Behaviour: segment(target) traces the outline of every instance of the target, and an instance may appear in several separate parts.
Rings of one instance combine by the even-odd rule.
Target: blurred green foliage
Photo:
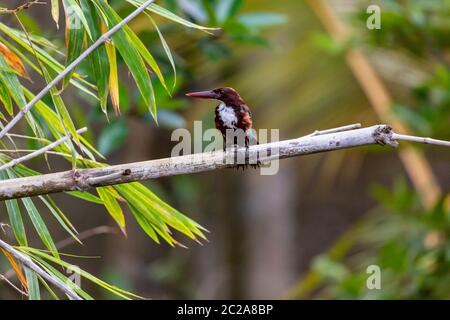
[[[323,298],[392,299],[450,299],[449,285],[450,281],[450,211],[445,208],[444,200],[440,200],[432,209],[426,210],[420,205],[419,198],[407,185],[404,180],[398,178],[392,190],[379,185],[373,188],[372,193],[382,206],[365,219],[363,227],[359,226],[358,232],[358,238],[348,256],[342,260],[337,260],[327,255],[317,257],[311,268],[324,279],[324,286],[318,294]],[[379,266],[381,271],[381,289],[367,289],[366,282],[371,274],[366,271],[369,265]]]
[[[338,299],[450,299],[450,204],[444,195],[431,209],[426,209],[421,205],[418,194],[401,178],[397,178],[391,189],[377,184],[371,191],[379,205],[348,231],[334,244],[328,253],[316,257],[311,266],[311,272],[297,285],[292,296],[299,297],[331,298]],[[359,25],[362,33],[357,35],[358,41],[352,40],[353,45],[363,45],[370,49],[384,48],[405,55],[414,61],[419,69],[426,74],[426,79],[418,85],[410,88],[410,96],[404,101],[396,101],[393,110],[416,134],[433,136],[445,139],[450,138],[450,23],[450,0],[437,1],[417,0],[396,1],[384,0],[377,3],[381,5],[381,29],[373,31]],[[366,283],[371,274],[366,271],[369,265],[379,266],[381,271],[381,289],[368,289]],[[331,53],[341,53],[343,48],[332,44],[327,36],[319,36],[316,43]],[[366,7],[362,7],[355,20],[357,24],[365,23],[367,18]]]
[[[412,89],[413,100],[406,103],[399,103],[394,106],[394,112],[414,130],[420,135],[430,135],[447,140],[450,136],[449,126],[450,117],[450,1],[446,0],[435,1],[423,0],[416,0],[398,1],[384,0],[379,2],[381,6],[381,29],[375,31],[364,28],[358,28],[365,31],[361,34],[361,41],[374,48],[384,48],[401,53],[413,59],[419,68],[427,74],[427,79],[422,83]],[[358,15],[360,23],[365,23],[367,15],[363,9]]]

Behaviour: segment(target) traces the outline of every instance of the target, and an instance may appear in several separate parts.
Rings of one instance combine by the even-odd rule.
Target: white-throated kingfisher
[[[241,129],[245,134],[245,148],[252,144],[258,144],[256,137],[253,131],[252,113],[249,108],[236,90],[229,87],[224,87],[222,88],[218,88],[210,91],[206,91],[187,93],[186,96],[203,99],[212,99],[219,100],[220,104],[215,108],[215,127],[222,133],[224,140],[224,149],[227,144],[226,137],[227,137],[226,130],[231,130],[234,132]],[[232,144],[238,144],[236,139]],[[259,166],[259,163],[255,166]]]

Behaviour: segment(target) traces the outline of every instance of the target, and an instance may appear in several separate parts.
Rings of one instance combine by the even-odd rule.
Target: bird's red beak
[[[195,98],[206,99],[216,99],[217,97],[217,95],[212,91],[202,91],[200,92],[195,92],[187,93],[186,96],[187,96]]]

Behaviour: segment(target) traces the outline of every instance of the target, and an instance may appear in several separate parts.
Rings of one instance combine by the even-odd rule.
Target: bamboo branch
[[[169,158],[124,164],[105,167],[61,172],[1,181],[0,186],[0,200],[4,200],[77,190],[85,191],[98,187],[159,178],[160,177],[194,173],[214,170],[235,166],[234,158],[236,154],[246,159],[257,159],[262,163],[272,160],[349,148],[368,145],[389,145],[395,148],[400,140],[411,141],[411,136],[399,135],[393,132],[390,126],[384,125],[377,125],[370,127],[341,131],[349,126],[332,129],[325,131],[339,131],[316,135],[252,146],[247,149],[241,148],[237,150],[231,149],[180,156]],[[414,140],[420,142],[424,141]]]
[[[56,85],[68,74],[73,70],[98,47],[109,40],[113,34],[120,30],[125,25],[147,8],[155,0],[148,0],[126,17],[119,23],[105,33],[98,39],[77,58],[50,82],[30,101],[19,111],[16,115],[0,132],[0,139],[2,139],[17,123],[22,117]]]
[[[69,134],[53,142],[42,148],[28,154],[22,157],[14,159],[7,163],[1,166],[0,167],[0,171],[2,171],[12,167],[18,164],[32,159],[40,155],[48,152],[66,141],[72,138],[73,137]],[[79,134],[81,134],[87,131],[87,127],[85,127],[75,131]]]
[[[0,247],[9,252],[14,258],[39,275],[50,283],[54,285],[71,298],[75,300],[82,300],[75,292],[59,279],[54,277],[45,271],[38,265],[35,262],[31,260],[31,258],[17,250],[13,247],[0,239]]]

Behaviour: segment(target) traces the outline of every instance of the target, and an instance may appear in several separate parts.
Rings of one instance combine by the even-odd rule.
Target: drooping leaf
[[[207,32],[210,31],[219,30],[219,28],[217,28],[205,27],[191,22],[178,16],[164,8],[156,4],[152,3],[147,8],[147,10],[157,14],[165,18],[173,21],[184,26],[200,30]],[[145,1],[146,0],[128,0],[126,1],[130,3],[137,7],[142,5]]]
[[[80,146],[80,141],[77,133],[76,128],[63,100],[55,87],[53,87],[50,90],[51,97],[57,111],[57,113],[61,121],[66,135],[71,135],[76,143]],[[46,68],[43,68],[44,76],[47,82],[51,82],[51,78]],[[66,140],[70,146],[72,146],[71,139]],[[75,157],[76,152],[73,150],[72,154]]]
[[[102,187],[96,188],[98,194],[99,194],[100,198],[108,211],[113,218],[119,226],[124,234],[126,235],[125,226],[125,220],[123,212],[121,207],[117,200],[115,194],[118,194],[112,187],[108,186],[106,187]]]
[[[39,198],[46,206],[59,223],[69,234],[69,235],[79,243],[81,244],[82,243],[79,239],[76,234],[78,233],[77,231],[70,221],[56,204],[49,196],[39,196]]]
[[[74,14],[75,10],[74,8],[79,5],[73,0],[63,0],[63,4],[64,8],[66,25],[65,33],[66,43],[66,67],[76,59],[82,53],[84,37],[85,33],[84,28],[79,19],[78,15]],[[73,70],[64,77],[62,86],[62,90],[66,87],[70,80],[75,70]]]
[[[0,22],[0,31],[4,32],[7,35],[16,42],[27,51],[32,54],[36,53],[41,62],[56,73],[60,73],[64,70],[64,66],[57,61],[57,60],[35,43],[33,49],[29,43],[28,39],[23,33],[12,28]],[[71,83],[79,89],[96,99],[97,99],[97,95],[90,91],[87,87],[95,88],[95,86],[91,84],[84,79],[78,74],[74,72],[73,77],[76,78],[71,80]],[[16,54],[42,76],[40,68],[34,64],[29,60],[15,48],[10,46]],[[2,42],[7,43],[4,38],[0,38]],[[34,37],[29,37],[32,39]]]
[[[23,221],[20,209],[18,203],[16,199],[15,199],[5,201],[6,206],[10,223],[14,234],[17,241],[21,246],[27,246],[28,244],[27,238]],[[4,180],[8,179],[8,174],[4,171],[0,171],[0,180]]]
[[[149,75],[143,60],[138,50],[130,42],[129,38],[123,28],[113,35],[113,42],[124,60],[132,75],[143,98],[145,103],[148,107],[150,112],[155,120],[156,122],[156,104],[153,89]],[[94,2],[96,6],[105,18],[104,23],[110,28],[118,24],[121,20],[110,6],[104,1],[95,0]]]
[[[81,276],[111,292],[116,295],[125,299],[129,299],[133,297],[141,299],[143,298],[139,296],[117,287],[109,284],[97,278],[84,270],[80,269],[79,271]],[[36,256],[38,256],[57,264],[65,268],[70,268],[71,266],[70,264],[60,259],[33,248],[27,247],[20,247],[19,249],[23,252],[32,255],[33,259],[36,259]]]
[[[116,114],[120,114],[119,85],[117,65],[116,48],[110,44],[106,44],[105,47],[107,53],[109,65],[109,88],[111,99],[112,104]]]
[[[29,300],[39,300],[41,299],[40,294],[39,284],[36,273],[26,267],[24,267],[25,275],[27,280],[28,286],[28,290]]]
[[[28,74],[20,58],[13,52],[4,44],[0,41],[0,54],[4,59],[10,67],[23,77],[29,79],[30,79]]]
[[[9,71],[5,71],[10,67],[1,55],[0,57],[0,80],[6,88],[10,95],[17,105],[21,108],[25,106],[26,102],[23,92],[22,92],[20,83],[16,74]],[[12,116],[12,110],[7,110],[11,114]]]
[[[56,24],[57,28],[59,28],[59,0],[51,0],[51,11],[52,17]]]
[[[55,245],[46,225],[38,211],[33,202],[30,198],[21,198],[22,202],[27,210],[28,214],[40,238],[44,244],[47,248],[53,255],[57,257],[59,256],[58,251]]]
[[[177,75],[175,62],[171,52],[170,48],[165,39],[163,35],[155,22],[151,16],[149,14],[149,17],[158,34],[159,37],[162,45],[167,57],[168,58],[172,68],[173,72],[174,79],[172,87],[172,92],[173,92],[176,86],[177,82]]]
[[[71,191],[69,192],[65,192],[70,195],[84,200],[90,202],[98,204],[103,204],[103,201],[99,198],[92,194],[88,192],[75,191]]]
[[[110,75],[110,66],[108,62],[108,55],[105,46],[101,46],[94,50],[89,57],[91,64],[93,73],[95,77],[102,110],[106,115],[107,112],[108,83]],[[90,1],[86,0],[80,0],[80,4],[92,34],[92,40],[88,39],[88,45],[92,45],[94,41],[101,37],[102,33],[100,21],[98,17],[94,15],[95,9]],[[116,64],[113,68],[117,68]]]
[[[10,95],[7,89],[1,80],[0,78],[0,102],[2,102],[6,110],[9,114],[12,114],[13,113],[13,109],[12,100]]]
[[[5,256],[13,268],[17,275],[21,283],[24,288],[28,288],[28,284],[26,279],[22,272],[21,268],[20,267],[13,256],[7,251],[3,249],[1,249],[2,252]]]

